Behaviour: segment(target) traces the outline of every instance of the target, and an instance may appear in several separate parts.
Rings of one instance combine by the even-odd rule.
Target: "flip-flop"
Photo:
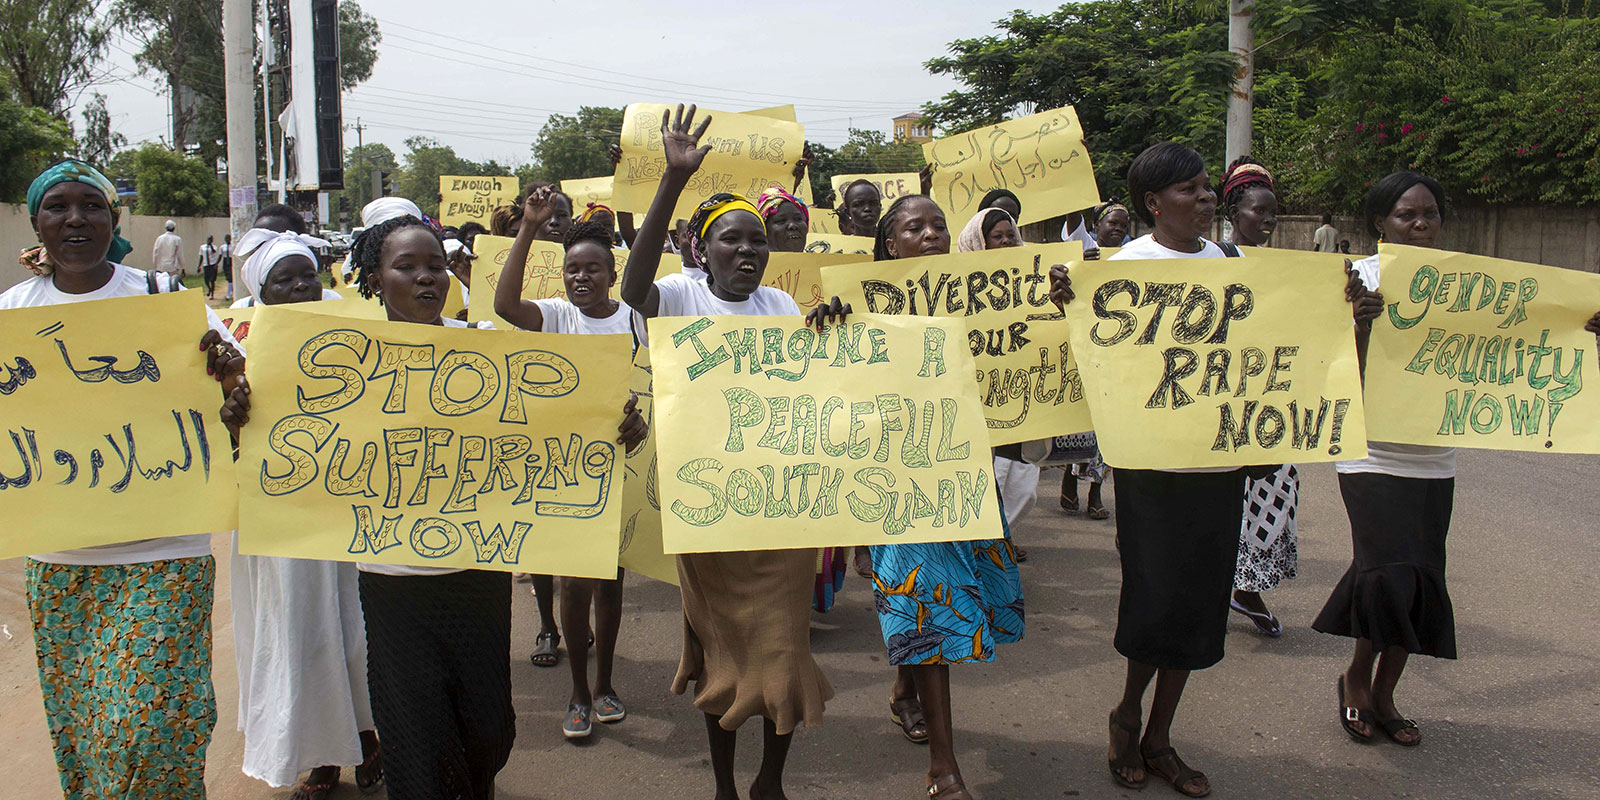
[[[1338,677],[1336,684],[1340,710],[1340,725],[1352,739],[1359,743],[1371,743],[1373,736],[1371,730],[1376,724],[1374,714],[1370,711],[1356,708],[1346,705],[1344,683],[1344,674]],[[1368,734],[1361,734],[1354,726],[1357,722],[1366,724],[1369,730]]]
[[[1080,510],[1079,499],[1075,496],[1069,496],[1065,494],[1059,494],[1059,504],[1063,512],[1069,514],[1078,514]]]
[[[1165,747],[1150,753],[1143,754],[1147,773],[1156,775],[1166,781],[1179,793],[1189,797],[1199,798],[1208,796],[1211,792],[1209,781],[1204,791],[1193,792],[1183,788],[1196,778],[1205,779],[1204,773],[1187,766],[1172,747]],[[1177,768],[1174,773],[1168,774],[1157,766],[1157,761],[1170,757]]]
[[[1109,770],[1114,780],[1126,789],[1141,790],[1145,787],[1145,780],[1135,781],[1125,778],[1118,769],[1127,768],[1145,769],[1143,759],[1138,755],[1137,748],[1141,725],[1125,726],[1117,720],[1116,711],[1110,713],[1110,726],[1113,731],[1120,730],[1128,735],[1128,744],[1116,758],[1108,759]]]
[[[1380,729],[1396,744],[1406,747],[1415,747],[1420,745],[1422,741],[1420,728],[1413,720],[1401,718],[1396,718],[1378,722]],[[1416,739],[1408,741],[1397,738],[1396,734],[1405,729],[1415,729],[1418,733]]]
[[[1110,511],[1103,506],[1092,506],[1087,509],[1086,514],[1087,518],[1094,520],[1104,520],[1110,518]]]
[[[553,632],[540,633],[536,638],[536,648],[529,657],[534,666],[548,668],[556,666],[559,661],[559,654],[558,649],[560,641],[560,634]]]
[[[1276,639],[1283,634],[1283,625],[1269,611],[1264,613],[1255,611],[1243,605],[1236,600],[1230,599],[1230,610],[1243,615],[1251,621],[1258,629],[1263,634]]]
[[[905,698],[891,701],[891,720],[901,728],[904,735],[911,743],[926,744],[929,737],[924,713],[919,701],[915,698]]]

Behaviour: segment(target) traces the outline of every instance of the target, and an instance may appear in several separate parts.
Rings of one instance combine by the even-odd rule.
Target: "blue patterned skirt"
[[[876,607],[889,658],[892,665],[928,665],[993,661],[995,643],[1014,643],[1024,637],[1024,607],[1020,579],[1007,526],[1006,538],[976,541],[883,545],[871,547]]]

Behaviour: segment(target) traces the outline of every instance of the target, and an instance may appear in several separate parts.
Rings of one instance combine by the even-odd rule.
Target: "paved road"
[[[1348,531],[1331,467],[1304,470],[1300,577],[1267,597],[1289,626],[1282,640],[1269,641],[1234,623],[1226,661],[1192,679],[1174,738],[1188,762],[1210,773],[1219,798],[1593,798],[1600,795],[1594,731],[1600,730],[1600,556],[1598,458],[1469,453],[1463,454],[1449,567],[1462,661],[1415,660],[1402,688],[1401,709],[1419,721],[1428,740],[1417,750],[1352,744],[1337,725],[1333,680],[1349,650],[1346,641],[1309,631],[1308,625],[1350,558]],[[1030,615],[1026,641],[1001,650],[998,662],[953,669],[959,757],[974,795],[987,800],[1134,796],[1111,783],[1105,771],[1105,718],[1120,687],[1122,663],[1111,647],[1119,578],[1110,525],[1061,515],[1053,502],[1053,473],[1046,473],[1043,499],[1017,531],[1032,557],[1022,570]],[[681,617],[672,586],[630,577],[617,679],[632,716],[580,746],[568,745],[557,731],[567,692],[567,670],[536,670],[525,658],[536,632],[536,613],[522,583],[515,603],[513,678],[519,733],[510,763],[501,775],[499,796],[506,799],[609,797],[707,798],[712,793],[701,719],[687,699],[666,693],[678,656]],[[904,741],[887,720],[888,669],[866,585],[851,575],[837,609],[813,626],[814,649],[837,690],[824,728],[800,731],[790,759],[788,791],[792,798],[914,798],[921,795],[926,751]],[[18,560],[0,563],[0,680],[0,768],[7,798],[58,798],[39,696]],[[231,621],[225,584],[218,584],[215,629],[220,718],[208,765],[210,796],[227,800],[283,800],[287,795],[241,776]],[[752,780],[759,753],[759,729],[751,724],[741,738],[740,782]],[[226,542],[218,537],[219,573],[225,575]],[[1152,785],[1153,797],[1177,796]],[[349,786],[334,797],[358,797]]]

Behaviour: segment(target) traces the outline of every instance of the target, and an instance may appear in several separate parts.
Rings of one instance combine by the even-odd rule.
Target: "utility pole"
[[[1226,160],[1229,165],[1237,158],[1251,153],[1254,70],[1253,62],[1254,40],[1251,22],[1255,0],[1229,0],[1229,49],[1238,61],[1236,76],[1227,102],[1226,131]]]
[[[225,68],[225,102],[229,193],[230,225],[236,245],[253,223],[258,211],[254,93],[252,79],[254,60],[254,36],[251,0],[223,0],[223,29]],[[242,280],[238,285],[238,297],[249,296]],[[242,269],[242,260],[236,260],[235,275]]]

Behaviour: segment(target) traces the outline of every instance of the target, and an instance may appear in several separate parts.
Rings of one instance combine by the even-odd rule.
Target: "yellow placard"
[[[855,311],[903,316],[961,317],[965,338],[975,363],[978,393],[984,404],[991,445],[1000,445],[1089,430],[1093,427],[1061,311],[1048,299],[1050,267],[1082,258],[1081,244],[1070,242],[897,260],[823,269],[822,292],[850,302]]]
[[[223,399],[218,383],[206,373],[206,354],[198,347],[208,327],[202,294],[194,291],[0,311],[0,425],[9,441],[0,452],[0,558],[153,538],[230,530],[237,517],[236,479],[227,432],[217,415]]]
[[[617,570],[624,457],[615,441],[627,390],[631,340],[627,335],[587,336],[480,330],[331,317],[280,305],[257,309],[248,365],[253,407],[241,441],[240,551],[260,555],[611,578]]]
[[[1003,188],[1013,191],[1022,203],[1021,225],[1096,206],[1101,201],[1089,155],[1083,143],[1083,131],[1074,108],[1067,106],[925,143],[922,148],[927,161],[935,165],[931,195],[958,229],[977,211],[982,198],[992,189]]]
[[[998,538],[1002,534],[990,453],[960,321],[860,315],[817,332],[798,317],[657,317],[648,322],[657,386],[657,439],[665,550],[672,553],[778,549]]]
[[[513,204],[519,191],[517,178],[509,176],[439,176],[440,194],[439,213],[441,225],[457,226],[473,220],[488,228],[493,210],[498,206]]]
[[[826,267],[848,264],[865,264],[871,261],[870,255],[860,254],[836,254],[771,252],[762,279],[762,285],[779,289],[789,294],[796,302],[803,313],[832,297],[824,294],[821,283],[821,270]]]
[[[812,232],[807,235],[806,253],[836,253],[873,255],[875,242],[874,237],[844,235],[840,234],[820,234]]]
[[[918,194],[920,190],[920,176],[914,171],[904,173],[885,173],[834,175],[831,179],[831,185],[834,192],[836,205],[844,205],[843,187],[858,180],[867,180],[877,187],[882,199],[884,208],[902,196]]]
[[[473,322],[490,321],[497,328],[507,328],[512,326],[493,312],[495,293],[514,238],[480,234],[475,241],[477,259],[473,263],[471,297],[468,319]],[[563,279],[564,249],[561,245],[536,239],[531,244],[528,258],[525,264],[523,298],[533,300],[565,296]],[[618,277],[625,262],[625,252],[618,251]]]
[[[1366,429],[1350,304],[1344,298],[1343,258],[1323,254],[1274,250],[1243,258],[1094,261],[1069,265],[1075,298],[1066,314],[1102,454],[1114,468],[1165,469],[1338,461],[1366,456]]]
[[[1584,373],[1596,371],[1600,342],[1583,327],[1600,306],[1600,276],[1571,270],[1446,251],[1380,244],[1380,286],[1386,305],[1384,314],[1374,322],[1366,364],[1366,403],[1379,411],[1368,421],[1368,434],[1374,441],[1542,452],[1600,454],[1600,389],[1583,396]]]
[[[808,230],[811,235],[826,234],[837,236],[842,235],[840,232],[838,215],[836,209],[809,208],[810,213]]]
[[[761,116],[699,109],[695,121],[696,126],[708,113],[713,120],[699,143],[712,148],[699,171],[690,180],[679,199],[673,217],[688,219],[700,203],[718,192],[736,192],[753,200],[773,183],[786,188],[794,185],[793,168],[804,149],[804,129],[796,123]],[[659,104],[630,104],[626,109],[621,138],[623,156],[614,173],[613,208],[640,214],[647,212],[666,165],[660,135],[663,117],[676,107]]]
[[[580,214],[586,209],[589,203],[594,203],[611,206],[613,175],[600,177],[562,180],[561,190],[571,198],[575,215]]]
[[[662,536],[661,509],[658,480],[652,377],[648,348],[640,347],[635,353],[631,382],[632,391],[638,398],[637,409],[650,425],[650,431],[645,441],[626,457],[627,476],[624,486],[620,563],[623,568],[675,585],[679,583],[675,557],[664,553]]]

